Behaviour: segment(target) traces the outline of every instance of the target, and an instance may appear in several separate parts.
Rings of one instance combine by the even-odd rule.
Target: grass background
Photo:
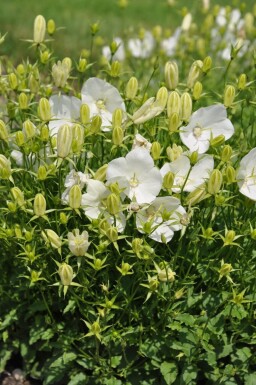
[[[179,25],[182,19],[182,8],[186,7],[195,14],[199,14],[199,7],[201,7],[201,0],[176,0],[175,6],[169,6],[167,0],[128,0],[128,7],[125,9],[120,9],[117,0],[47,0],[40,1],[29,0],[1,0],[0,23],[0,31],[2,35],[7,32],[5,43],[0,46],[0,55],[7,55],[18,60],[26,59],[28,43],[24,42],[23,39],[33,39],[33,22],[36,15],[42,14],[47,20],[51,18],[55,20],[57,28],[63,27],[55,36],[55,40],[53,46],[55,53],[61,58],[68,56],[78,58],[82,49],[90,47],[90,23],[100,22],[100,30],[99,34],[103,37],[106,43],[109,43],[114,36],[120,36],[132,27],[136,30],[140,27],[151,28],[156,25],[173,30]],[[211,4],[232,5],[237,6],[242,4],[237,0],[230,1],[220,0],[211,0]],[[254,0],[248,0],[244,3],[249,12],[254,4]]]

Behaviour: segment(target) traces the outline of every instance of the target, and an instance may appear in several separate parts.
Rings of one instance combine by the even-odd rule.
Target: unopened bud
[[[98,23],[94,23],[90,25],[90,28],[92,36],[94,36],[99,30],[99,25]]]
[[[57,233],[50,229],[46,229],[46,230],[42,232],[42,236],[48,240],[51,245],[54,249],[60,249],[62,244],[61,238],[59,237]],[[45,236],[46,233],[46,237]]]
[[[39,217],[43,216],[45,214],[46,210],[46,201],[44,197],[41,193],[39,193],[35,196],[34,203],[34,214]]]
[[[165,107],[167,102],[168,96],[168,91],[166,87],[161,87],[158,91],[156,95],[155,104],[159,105],[163,110]]]
[[[216,137],[210,140],[210,146],[215,147],[217,147],[221,145],[225,142],[225,137],[222,133],[221,135],[219,135]]]
[[[47,173],[46,169],[44,165],[40,165],[37,172],[37,179],[42,181],[46,179],[47,177]]]
[[[192,65],[190,69],[187,81],[187,87],[190,89],[192,89],[195,83],[199,77],[202,71],[203,63],[201,60],[196,60]]]
[[[181,108],[181,100],[179,95],[178,92],[174,91],[172,91],[169,95],[167,102],[167,114],[169,118],[171,115],[171,114],[175,113],[179,116]]]
[[[179,72],[178,68],[177,63],[173,61],[170,61],[165,64],[164,75],[165,73],[165,83],[169,90],[173,90],[177,87],[179,80]]]
[[[40,139],[44,142],[46,143],[48,141],[49,137],[49,127],[48,129],[47,125],[43,125],[40,130]]]
[[[107,229],[106,234],[107,236],[111,242],[116,242],[118,239],[118,232],[116,227],[111,226]]]
[[[24,195],[22,191],[17,187],[13,187],[12,189],[11,187],[11,194],[16,204],[20,207],[24,206],[25,202]]]
[[[3,179],[9,179],[9,178],[11,175],[11,163],[4,155],[0,154],[0,178]]]
[[[186,203],[190,206],[192,206],[198,203],[203,200],[206,196],[206,193],[205,188],[206,187],[202,186],[197,188],[196,189],[189,193],[186,199]]]
[[[80,115],[81,123],[84,124],[88,124],[90,120],[90,109],[88,105],[86,104],[82,104],[80,108]]]
[[[19,95],[18,100],[19,104],[19,108],[22,110],[24,110],[28,109],[28,99],[27,95],[23,92]]]
[[[38,111],[40,119],[44,121],[50,121],[52,117],[51,108],[49,101],[49,100],[43,97],[39,100]]]
[[[36,128],[34,124],[28,119],[23,123],[23,130],[26,140],[32,139],[35,136],[36,132]]]
[[[175,175],[170,171],[168,172],[164,175],[163,182],[163,187],[168,190],[170,190],[173,186]]]
[[[97,115],[93,117],[91,121],[90,132],[92,134],[96,134],[100,131],[102,123],[102,119],[100,115]]]
[[[156,141],[152,143],[151,152],[152,157],[154,160],[158,160],[160,158],[161,152],[161,146],[159,142]]]
[[[224,95],[224,106],[226,107],[230,107],[232,104],[234,100],[235,96],[235,87],[231,85],[227,85],[225,88]]]
[[[124,132],[122,128],[120,126],[116,126],[113,128],[112,135],[112,141],[114,145],[120,146],[122,144],[124,136]]]
[[[110,194],[109,194],[106,200],[106,206],[107,210],[111,215],[115,215],[119,213],[120,211],[120,199],[119,195],[115,194],[116,193],[112,193]]]
[[[6,127],[6,123],[5,125],[4,121],[0,120],[0,140],[3,140],[7,142],[9,137],[8,131]]]
[[[238,90],[244,90],[246,87],[247,78],[246,73],[245,75],[244,73],[240,75],[238,79],[238,86],[237,84]]]
[[[108,164],[104,164],[106,165],[101,166],[96,172],[94,175],[94,179],[101,181],[105,181],[106,179],[106,173],[108,166]]]
[[[222,150],[221,155],[221,161],[227,163],[230,159],[232,155],[232,149],[230,145],[225,145]]]
[[[207,56],[203,61],[202,72],[204,73],[208,73],[212,66],[212,60],[210,56]]]
[[[39,15],[35,18],[34,23],[34,35],[33,39],[36,44],[39,44],[43,42],[45,37],[46,27],[46,23],[45,18],[41,15]]]
[[[23,132],[21,131],[17,131],[15,135],[15,140],[16,144],[20,147],[24,145],[25,141],[25,136]]]
[[[139,238],[134,238],[132,242],[132,249],[135,254],[141,253],[143,250],[143,239]]]
[[[220,277],[226,276],[230,274],[230,273],[233,269],[231,264],[225,263],[223,263],[219,271]]]
[[[47,23],[47,33],[51,36],[55,33],[56,29],[55,21],[53,19],[49,19]]]
[[[193,99],[195,100],[199,100],[201,96],[203,87],[202,88],[202,83],[200,81],[196,81],[193,88]]]
[[[73,136],[72,145],[72,149],[73,153],[80,153],[83,147],[84,143],[84,128],[79,124],[75,124],[72,126]]]
[[[79,209],[81,205],[81,201],[82,197],[81,189],[79,185],[75,185],[73,186],[72,186],[69,192],[69,206],[73,209]]]
[[[126,86],[125,94],[127,99],[132,100],[134,99],[137,93],[138,89],[138,81],[136,77],[131,77],[128,82]]]
[[[77,70],[81,73],[85,72],[87,68],[87,60],[84,58],[80,58],[79,61],[77,68]]]
[[[16,77],[15,73],[10,73],[8,76],[9,85],[12,90],[14,90],[18,87],[18,83],[17,76]]]
[[[119,108],[118,108],[113,112],[112,119],[112,123],[113,127],[121,127],[123,118],[123,110]]]
[[[188,122],[192,112],[192,101],[191,97],[189,93],[186,92],[182,94],[181,99],[181,120],[185,122]]]
[[[121,63],[119,61],[115,61],[111,64],[110,75],[110,76],[115,77],[119,77],[121,72]]]
[[[222,174],[219,169],[214,169],[211,174],[208,183],[208,193],[212,195],[217,195],[220,190],[222,183],[223,179]]]
[[[58,271],[59,277],[60,275],[61,282],[63,286],[70,286],[72,282],[74,274],[73,272],[73,268],[71,266],[66,263],[62,263],[59,267]]]
[[[40,60],[42,64],[46,64],[49,60],[51,56],[51,55],[50,51],[46,50],[41,52],[40,53]]]
[[[72,141],[72,131],[71,127],[67,124],[65,124],[59,128],[57,135],[57,153],[58,157],[62,158],[66,158],[69,154],[71,149]]]
[[[236,173],[235,169],[231,165],[227,165],[225,172],[226,179],[228,184],[230,184],[236,182]]]
[[[193,151],[190,156],[189,159],[190,157],[190,161],[191,165],[195,165],[197,163],[198,159],[198,153],[197,151]]]

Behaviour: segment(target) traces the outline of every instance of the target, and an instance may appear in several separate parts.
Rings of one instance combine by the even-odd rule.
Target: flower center
[[[139,181],[136,177],[135,175],[131,178],[130,179],[129,183],[132,188],[134,188],[138,186],[139,185]]]
[[[202,128],[198,126],[196,126],[195,128],[194,126],[193,133],[194,137],[198,139],[201,135],[202,133]]]
[[[103,99],[99,99],[96,101],[96,105],[99,110],[106,110],[105,101]]]

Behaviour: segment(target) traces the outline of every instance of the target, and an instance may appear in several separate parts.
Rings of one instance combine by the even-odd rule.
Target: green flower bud
[[[48,121],[51,120],[52,117],[51,108],[49,101],[49,100],[43,97],[39,101],[38,108],[38,112],[40,119],[44,121]]]
[[[10,201],[7,202],[7,206],[8,210],[12,213],[15,213],[17,211],[17,207],[15,203]]]
[[[30,74],[28,80],[28,86],[31,92],[35,94],[38,93],[40,86],[38,78],[37,77],[36,78],[34,74]]]
[[[72,126],[73,136],[72,145],[72,149],[73,153],[80,153],[83,147],[84,143],[84,128],[79,124],[75,124]]]
[[[210,145],[213,147],[217,147],[221,145],[225,142],[225,136],[222,134],[210,140]]]
[[[111,242],[116,242],[118,239],[118,232],[116,227],[111,226],[107,229],[106,234],[107,238],[108,237]]]
[[[175,112],[171,114],[169,118],[169,123],[168,128],[170,133],[173,133],[177,131],[180,124],[180,120],[179,115]]]
[[[225,263],[223,263],[219,271],[220,278],[221,277],[226,276],[230,274],[230,273],[233,269],[231,264]]]
[[[11,194],[16,204],[20,207],[24,206],[25,205],[25,201],[23,192],[17,187],[13,187],[12,189],[11,187]]]
[[[123,110],[119,108],[118,108],[113,112],[112,119],[112,123],[113,127],[121,127],[123,118]]]
[[[99,31],[100,27],[99,29],[99,25],[98,23],[94,23],[90,25],[90,28],[92,36],[97,35],[95,34]]]
[[[228,184],[235,183],[236,181],[236,172],[234,168],[230,165],[227,165],[225,172],[226,179]]]
[[[42,165],[40,165],[37,172],[37,179],[42,181],[46,179],[47,178],[47,174],[46,167]]]
[[[62,285],[65,286],[70,286],[72,282],[74,274],[73,272],[73,268],[71,266],[64,262],[59,266],[58,273],[60,277]]]
[[[21,131],[17,131],[15,135],[15,140],[16,144],[20,147],[24,145],[25,141],[25,136],[23,132]]]
[[[48,143],[49,137],[49,129],[47,125],[43,125],[40,130],[40,138],[42,141],[46,143],[47,141]]]
[[[53,19],[49,19],[47,23],[47,33],[51,36],[55,33],[56,29],[55,21]]]
[[[12,90],[14,90],[18,87],[18,83],[17,76],[16,77],[15,73],[10,73],[8,76],[9,85]]]
[[[28,119],[23,123],[23,129],[25,136],[26,140],[32,139],[36,134],[36,128],[34,124]]]
[[[0,120],[0,140],[2,140],[8,142],[9,134],[5,124],[4,121]]]
[[[214,169],[211,174],[208,183],[208,193],[210,193],[212,195],[217,195],[220,190],[223,180],[222,174],[219,169]]]
[[[70,62],[68,59],[70,58],[66,58],[61,62],[62,61],[58,61],[56,65],[55,63],[52,68],[52,76],[56,87],[63,87],[65,86],[70,73]],[[72,66],[72,61],[71,64]]]
[[[87,60],[84,58],[80,58],[79,61],[77,68],[77,70],[81,73],[85,72],[87,68]]]
[[[45,215],[46,209],[46,201],[44,197],[41,193],[37,193],[34,200],[34,214],[39,217]]]
[[[168,190],[170,190],[173,186],[175,175],[170,171],[167,173],[166,173],[163,179],[163,187]]]
[[[60,215],[60,223],[64,225],[66,225],[68,223],[68,219],[67,215],[63,212],[61,212]]]
[[[94,176],[94,179],[104,182],[103,181],[107,180],[106,179],[106,173],[108,166],[108,164],[104,164],[106,165],[101,166],[96,172]]]
[[[192,112],[192,101],[191,97],[189,93],[186,92],[182,94],[181,99],[181,120],[185,122],[188,122]]]
[[[168,97],[168,91],[166,87],[161,87],[158,91],[156,95],[156,97],[155,104],[159,105],[163,109],[164,109],[167,103]]]
[[[165,83],[169,90],[173,90],[177,87],[179,80],[179,72],[178,68],[177,63],[173,61],[170,61],[165,64],[164,74],[165,76]]]
[[[201,96],[203,87],[202,88],[202,83],[198,81],[196,81],[193,88],[193,96],[194,100],[199,100]]]
[[[238,90],[244,90],[246,87],[247,78],[246,73],[245,75],[244,73],[240,75],[238,79],[238,86],[237,84]]]
[[[152,157],[154,160],[158,160],[160,158],[161,152],[161,146],[159,142],[156,141],[152,143],[151,152]]]
[[[75,185],[73,186],[72,186],[69,192],[69,206],[73,209],[79,209],[81,205],[81,201],[82,197],[81,189],[79,185]]]
[[[154,277],[150,277],[149,282],[149,290],[153,292],[156,291],[159,285],[159,283],[158,279]]]
[[[40,52],[40,60],[42,64],[44,64],[48,63],[49,60],[51,56],[51,54],[48,50],[44,50],[46,51]]]
[[[10,178],[12,170],[11,169],[11,163],[4,155],[0,154],[0,179],[6,179],[6,180]]]
[[[23,92],[19,95],[18,100],[19,104],[19,108],[22,110],[24,110],[28,109],[28,99],[27,95]]]
[[[45,37],[46,29],[46,23],[45,18],[41,15],[39,15],[35,18],[34,23],[34,37],[33,39],[36,44],[39,44],[43,42]]]
[[[117,268],[122,275],[122,276],[126,276],[128,274],[132,274],[130,273],[129,273],[132,267],[130,264],[123,262],[122,263],[121,267],[117,267]]]
[[[126,86],[125,94],[127,99],[132,100],[134,99],[137,93],[138,89],[138,81],[136,77],[131,77],[128,82]]]
[[[97,134],[100,130],[102,122],[102,118],[98,115],[97,115],[93,117],[91,123],[90,132],[93,134]]]
[[[221,153],[221,161],[227,163],[230,159],[232,155],[232,149],[230,145],[225,145],[223,148],[222,152]]]
[[[110,76],[115,77],[113,78],[118,77],[119,77],[121,72],[121,63],[119,61],[115,61],[111,64],[110,75]]]
[[[230,107],[232,104],[234,100],[235,96],[235,87],[231,85],[227,85],[225,88],[224,95],[224,103],[225,107]]]
[[[60,249],[62,244],[62,242],[60,238],[57,234],[57,233],[50,229],[46,229],[42,234],[43,238],[49,242],[54,249]]]
[[[142,252],[143,250],[143,240],[140,238],[134,238],[132,242],[132,249],[135,254],[138,254]]]
[[[62,158],[66,158],[70,153],[72,142],[72,128],[67,124],[65,124],[59,128],[57,135],[57,153],[58,157]]]
[[[179,116],[180,115],[181,107],[181,100],[179,95],[178,92],[174,91],[172,91],[169,95],[167,102],[167,114],[169,118],[173,113],[175,113]]]
[[[207,56],[203,61],[202,72],[204,73],[208,73],[212,66],[212,60],[210,56]]]
[[[190,161],[191,165],[195,165],[197,163],[198,159],[198,153],[199,152],[195,151],[191,153],[190,157]]]
[[[86,104],[82,104],[80,108],[80,117],[82,124],[88,124],[90,120],[90,109],[88,105]]]
[[[114,145],[119,146],[122,144],[124,136],[124,132],[122,128],[120,126],[116,126],[113,128],[112,135],[112,141]]]
[[[196,189],[189,193],[186,199],[186,203],[190,206],[196,205],[198,203],[203,200],[206,196],[206,191],[204,186],[201,186],[197,188]]]
[[[120,198],[117,194],[113,193],[112,193],[107,197],[106,202],[106,206],[107,210],[111,215],[115,215],[119,213],[120,209]]]
[[[203,63],[201,60],[196,60],[192,65],[190,69],[187,81],[187,87],[190,89],[192,89],[195,83],[199,77],[202,71]]]

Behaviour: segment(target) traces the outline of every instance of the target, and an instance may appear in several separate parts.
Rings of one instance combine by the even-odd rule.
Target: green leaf
[[[243,385],[255,385],[256,383],[256,373],[252,373],[248,375],[245,378],[245,384]]]
[[[182,323],[184,323],[184,324],[189,326],[193,326],[195,322],[195,318],[191,315],[186,313],[182,314],[180,314],[175,317],[178,320]]]
[[[85,384],[86,376],[84,373],[77,373],[76,375],[72,376],[70,381],[69,381],[67,385],[83,385]]]
[[[122,357],[123,356],[112,356],[111,359],[111,367],[115,368],[120,364]]]
[[[181,384],[188,385],[196,384],[196,382],[194,381],[197,377],[197,368],[194,366],[190,365],[190,366],[185,367],[182,373],[181,378]]]
[[[166,361],[162,363],[160,367],[161,374],[162,374],[167,385],[169,385],[173,384],[176,379],[178,373],[176,364],[172,362],[166,362]]]

